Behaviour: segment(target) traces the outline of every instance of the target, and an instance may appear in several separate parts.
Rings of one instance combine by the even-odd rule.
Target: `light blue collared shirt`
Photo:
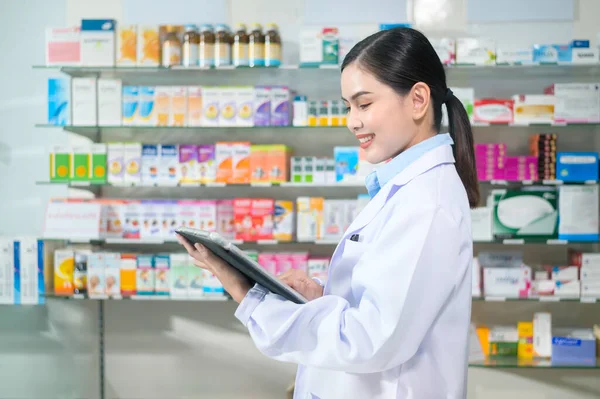
[[[378,193],[383,186],[409,165],[427,152],[439,146],[448,144],[453,145],[454,143],[449,133],[440,133],[413,146],[404,151],[385,164],[377,168],[366,177],[365,184],[369,195],[372,199]]]

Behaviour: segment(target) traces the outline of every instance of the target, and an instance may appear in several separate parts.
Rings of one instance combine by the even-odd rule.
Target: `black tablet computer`
[[[213,253],[246,276],[249,280],[262,286],[268,290],[285,298],[295,303],[302,304],[307,302],[307,299],[287,285],[274,275],[266,270],[259,264],[247,255],[240,249],[217,233],[184,227],[176,229],[176,233],[180,235],[192,244],[199,243],[203,245]]]

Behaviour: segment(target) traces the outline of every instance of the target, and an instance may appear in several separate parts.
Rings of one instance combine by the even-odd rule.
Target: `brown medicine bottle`
[[[166,28],[166,36],[162,48],[162,66],[167,67],[173,66],[181,64],[181,55],[182,51],[181,44],[180,40],[177,34],[177,28],[169,24]]]
[[[252,24],[252,29],[249,36],[249,67],[261,67],[265,65],[265,37],[262,32],[262,26],[257,23]]]
[[[230,34],[229,27],[224,24],[220,24],[216,26],[215,47],[215,54],[214,59],[216,67],[227,65],[231,65],[231,46],[232,38]]]
[[[265,36],[265,66],[270,67],[277,67],[281,65],[282,57],[281,39],[280,35],[278,31],[278,27],[275,23],[271,23],[267,25],[267,30]]]
[[[234,66],[249,66],[249,37],[246,31],[246,25],[242,24],[236,24],[236,31],[233,37],[232,55],[233,61]]]
[[[212,25],[205,24],[200,27],[199,54],[199,67],[214,67],[215,41],[215,36],[214,31]]]
[[[199,49],[200,37],[196,25],[191,24],[185,26],[185,31],[183,43],[183,65],[187,67],[192,66],[197,66],[199,58]]]

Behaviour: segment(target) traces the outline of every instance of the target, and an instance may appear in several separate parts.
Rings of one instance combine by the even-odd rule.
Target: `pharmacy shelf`
[[[474,244],[484,244],[507,245],[554,245],[563,246],[573,244],[597,244],[600,242],[594,241],[572,241],[556,239],[502,239],[504,240],[484,241],[474,241]]]
[[[141,295],[123,296],[119,295],[115,296],[103,295],[90,295],[84,294],[62,295],[51,293],[44,294],[45,298],[72,300],[128,300],[151,301],[189,301],[212,302],[224,302],[232,300],[229,296],[225,295],[215,296],[181,297],[172,297],[168,295]]]
[[[240,184],[212,183],[178,183],[170,185],[162,184],[156,184],[148,185],[129,183],[125,184],[88,182],[65,182],[43,181],[37,181],[36,185],[66,185],[75,188],[96,187],[101,186],[125,188],[172,188],[176,187],[183,188],[198,188],[202,187],[207,188],[245,187],[260,188],[270,187],[291,188],[312,188],[321,189],[326,188],[337,189],[341,188],[356,189],[365,189],[364,184],[355,183],[351,184],[347,183],[325,183],[321,184],[317,183],[299,183],[291,182],[273,183],[267,182]]]
[[[595,359],[594,363],[566,363],[553,361],[550,359],[520,359],[516,357],[493,358],[495,359],[487,358],[481,361],[469,361],[469,367],[482,368],[511,368],[509,369],[518,368],[545,369],[551,368],[554,369],[600,369],[600,359]]]
[[[186,67],[179,66],[173,67],[91,67],[34,65],[32,69],[58,71],[74,77],[83,76],[113,75],[144,74],[150,75],[159,74],[206,74],[240,72],[260,73],[266,71],[271,74],[280,72],[291,73],[304,73],[308,71],[320,71],[319,73],[327,71],[331,73],[339,74],[340,66],[335,64],[314,66],[291,64],[270,68],[262,67],[240,67],[228,66],[216,68]],[[470,64],[458,64],[445,66],[449,78],[464,76],[488,75],[490,73],[510,74],[519,77],[526,77],[522,75],[551,73],[564,74],[582,74],[594,76],[600,75],[600,63],[588,64],[556,63],[533,63],[527,64],[476,65]]]
[[[45,241],[61,241],[68,242],[72,244],[110,245],[146,245],[150,246],[155,245],[180,245],[175,239],[169,240],[170,239],[155,238],[138,239],[116,238],[97,239],[95,238],[60,238],[53,237],[49,238],[40,238]],[[334,246],[338,244],[339,240],[296,241],[259,240],[255,241],[231,240],[231,243],[235,245],[254,245],[265,246],[288,245],[323,245]]]
[[[567,182],[560,180],[541,180],[537,181],[531,180],[519,181],[497,180],[492,180],[488,181],[479,181],[480,184],[483,184],[495,186],[526,186],[541,185],[546,186],[569,185],[594,185],[600,183],[595,180],[591,180],[580,182]]]
[[[591,304],[600,303],[600,298],[592,297],[586,297],[570,298],[551,296],[545,296],[537,298],[512,298],[508,297],[488,296],[484,296],[480,297],[472,297],[473,302],[536,302],[553,303],[557,302],[578,303],[587,303]]]

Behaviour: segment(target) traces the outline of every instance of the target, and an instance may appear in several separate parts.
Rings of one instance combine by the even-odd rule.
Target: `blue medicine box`
[[[574,182],[599,181],[599,157],[597,152],[558,152],[557,154],[556,175],[557,179],[566,182]]]
[[[594,366],[596,363],[596,341],[592,330],[585,329],[579,330],[562,330],[553,332],[552,345],[552,364],[556,365],[560,364],[579,365],[584,365]]]

